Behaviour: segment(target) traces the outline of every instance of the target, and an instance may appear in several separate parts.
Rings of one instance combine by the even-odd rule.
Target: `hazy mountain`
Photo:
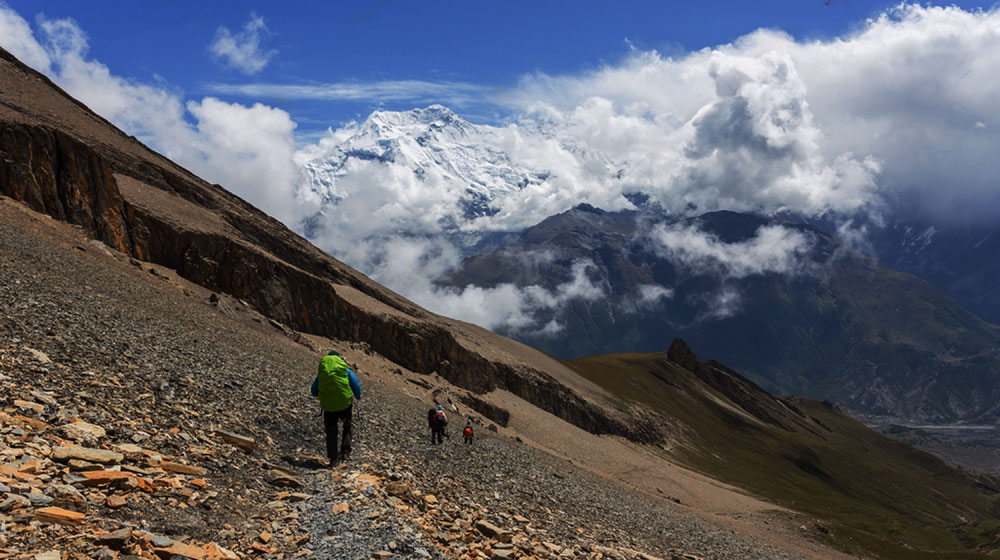
[[[884,264],[920,277],[930,282],[991,323],[1000,323],[1000,225],[973,223],[969,224],[935,223],[925,220],[914,220],[872,230],[871,238],[875,252]]]
[[[868,412],[937,421],[996,417],[1000,411],[1000,329],[990,325],[923,280],[886,267],[845,247],[835,238],[814,227],[730,212],[719,212],[677,222],[651,211],[610,213],[584,206],[550,218],[524,232],[517,240],[465,260],[461,269],[445,279],[452,286],[504,284],[555,286],[570,279],[573,263],[587,262],[589,280],[607,290],[608,297],[591,301],[575,300],[550,316],[565,327],[554,332],[510,332],[512,336],[562,358],[623,350],[655,351],[676,335],[690,341],[708,355],[740,369],[771,390],[831,399]],[[765,228],[781,228],[806,240],[792,268],[764,267],[751,261],[769,259],[754,243]],[[708,249],[749,253],[738,269],[724,270],[726,256],[709,254],[699,261],[689,252],[663,252],[656,233],[697,232],[691,243],[714,239],[718,244]]]

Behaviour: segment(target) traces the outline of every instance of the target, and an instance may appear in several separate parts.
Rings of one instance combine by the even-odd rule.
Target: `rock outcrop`
[[[0,124],[0,193],[22,202],[32,209],[81,227],[91,236],[124,253],[134,253],[130,232],[127,226],[126,208],[109,166],[94,150],[65,133],[51,129],[6,122]]]

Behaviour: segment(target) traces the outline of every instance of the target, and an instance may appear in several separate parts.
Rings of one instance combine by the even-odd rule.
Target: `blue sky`
[[[490,291],[440,291],[433,280],[458,264],[461,251],[443,229],[457,223],[466,231],[516,231],[584,202],[610,210],[631,207],[625,194],[640,191],[676,213],[723,210],[835,217],[847,239],[865,239],[862,223],[877,224],[902,200],[918,217],[940,224],[996,223],[1000,205],[1000,9],[977,1],[943,5],[847,0],[746,1],[725,3],[665,2],[247,2],[185,1],[101,2],[0,0],[0,44],[127,133],[201,176],[228,189],[301,233],[305,221],[323,215],[323,227],[313,228],[310,241],[377,280],[436,311],[491,327],[531,325],[531,306],[595,292],[585,283],[567,283],[568,294],[533,294],[505,285]],[[411,142],[408,157],[344,159],[345,141],[367,153],[407,140],[398,128],[375,132],[357,125],[375,109],[406,110],[439,102],[481,126],[462,127],[462,136],[439,135],[427,151]],[[461,201],[473,180],[454,169],[486,168],[492,158],[510,167],[512,176],[546,177],[540,182],[492,192],[493,214],[466,221]],[[667,232],[712,258],[740,262],[747,251],[719,246],[695,232]],[[801,243],[791,236],[763,239],[775,253],[752,258],[778,266],[794,265]],[[436,166],[448,153],[464,160]]]
[[[494,95],[516,85],[523,76],[535,73],[554,75],[581,73],[619,62],[634,49],[672,55],[728,43],[758,28],[779,29],[801,40],[826,39],[843,34],[898,2],[888,1],[827,0],[704,2],[641,2],[613,1],[547,2],[401,2],[395,1],[331,2],[206,2],[153,0],[140,2],[7,0],[7,4],[30,22],[40,14],[49,19],[72,18],[87,35],[90,57],[105,64],[114,74],[140,82],[159,82],[195,98],[209,95],[236,102],[262,101],[290,112],[301,136],[365,116],[375,109],[407,109],[432,102],[445,103],[474,121],[489,121],[505,115],[505,108],[492,102]],[[243,72],[212,56],[209,48],[223,27],[236,36],[256,15],[266,28],[258,28],[259,52],[270,55],[264,68],[252,73]],[[304,99],[273,91],[244,95],[218,85],[270,84],[324,87],[329,84],[380,85],[384,88],[361,88],[356,99]],[[991,5],[983,2],[955,2],[968,9]],[[457,86],[464,96],[449,95]]]

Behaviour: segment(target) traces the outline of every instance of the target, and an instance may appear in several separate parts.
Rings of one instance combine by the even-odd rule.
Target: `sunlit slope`
[[[677,439],[666,447],[671,458],[711,476],[822,520],[834,545],[856,553],[865,550],[887,558],[979,558],[1000,546],[1000,498],[995,480],[954,469],[933,456],[898,443],[873,432],[829,404],[808,399],[772,396],[741,376],[714,362],[699,362],[686,346],[676,340],[669,353],[603,355],[566,362],[571,368],[624,399],[647,405],[672,426]]]

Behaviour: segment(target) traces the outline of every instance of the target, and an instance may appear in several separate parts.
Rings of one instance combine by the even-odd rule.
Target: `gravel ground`
[[[311,537],[295,554],[319,558],[584,557],[639,557],[638,552],[665,558],[794,558],[658,500],[632,491],[479,426],[475,444],[465,447],[458,436],[461,420],[452,415],[451,441],[432,447],[423,421],[427,406],[379,381],[391,372],[360,372],[365,394],[354,456],[346,468],[335,471],[319,467],[315,457],[322,448],[321,423],[314,404],[305,395],[319,353],[294,343],[241,303],[224,297],[212,304],[208,292],[185,283],[168,271],[111,254],[66,225],[26,215],[0,199],[0,347],[6,356],[24,356],[27,347],[44,352],[54,365],[39,365],[17,358],[4,373],[24,383],[71,397],[83,418],[107,427],[115,437],[131,438],[136,432],[126,420],[146,417],[161,431],[175,426],[190,432],[222,428],[256,437],[259,448],[252,457],[235,454],[214,459],[209,465],[215,487],[225,488],[212,508],[120,510],[112,515],[159,531],[207,541],[224,534],[239,553],[262,530],[280,531],[290,525]],[[281,517],[258,514],[274,501],[275,488],[266,485],[266,470],[278,466],[296,475],[311,498],[281,510]],[[515,534],[512,550],[495,540],[464,542],[482,520]],[[387,493],[392,483],[407,483],[412,490],[402,498]],[[160,445],[181,455],[188,448],[167,438]],[[350,501],[350,511],[334,515],[333,506]],[[354,344],[341,346],[350,361]]]

